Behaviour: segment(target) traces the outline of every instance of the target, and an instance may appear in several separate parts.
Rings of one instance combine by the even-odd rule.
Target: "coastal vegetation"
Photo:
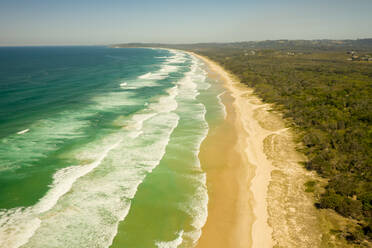
[[[336,41],[329,40],[315,41],[273,41],[220,44],[168,45],[166,47],[189,50],[208,57],[220,64],[239,78],[241,82],[254,89],[256,94],[266,102],[275,104],[276,107],[298,132],[300,144],[299,149],[309,158],[303,165],[309,170],[314,170],[325,180],[321,191],[317,190],[319,182],[315,181],[310,181],[305,184],[306,192],[314,192],[316,201],[314,204],[320,209],[331,209],[355,223],[351,229],[347,224],[332,231],[349,242],[356,245],[362,245],[372,240],[372,81],[372,62],[367,60],[351,59],[357,54],[364,58],[369,58],[372,51],[372,39]],[[147,44],[151,46],[166,46],[159,44]],[[137,46],[135,43],[125,46]]]

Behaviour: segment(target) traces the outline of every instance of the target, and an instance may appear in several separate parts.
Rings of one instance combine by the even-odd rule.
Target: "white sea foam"
[[[203,68],[203,62],[199,59],[194,57],[193,59],[193,63],[194,63],[196,68],[195,70],[194,81],[195,79],[198,83],[198,89],[201,90],[206,90],[210,88],[211,84],[207,82],[207,73]]]
[[[104,150],[98,157],[95,161],[89,164],[84,165],[72,166],[64,168],[58,171],[53,177],[54,180],[50,190],[48,192],[35,207],[36,213],[42,213],[50,209],[55,205],[59,198],[68,192],[71,188],[73,183],[79,178],[89,173],[90,172],[102,163],[103,159],[107,156],[110,151],[118,146],[122,140],[121,138],[113,144],[105,148]]]
[[[189,198],[184,204],[180,205],[180,209],[186,212],[192,219],[192,224],[193,230],[184,233],[184,237],[185,243],[189,244],[185,247],[192,247],[196,244],[199,239],[201,235],[203,226],[205,225],[208,215],[208,201],[209,201],[206,184],[206,173],[201,173],[197,176],[193,176],[190,180],[193,184],[198,185],[195,190],[195,192],[192,197]]]
[[[158,241],[155,243],[158,248],[176,248],[181,244],[183,240],[182,237],[184,232],[183,230],[178,233],[177,234],[177,238],[173,240],[169,241]]]
[[[168,77],[170,73],[175,72],[179,69],[179,65],[174,65],[176,64],[183,63],[187,60],[184,54],[180,52],[175,51],[171,51],[173,55],[171,57],[167,57],[167,58],[158,71],[152,72],[148,72],[138,77],[139,79],[152,80],[160,80],[164,79]]]
[[[187,244],[186,248],[187,247],[194,246],[201,236],[202,228],[206,222],[208,214],[208,208],[207,210],[209,200],[206,183],[206,174],[202,170],[198,156],[200,151],[200,147],[202,142],[208,134],[208,125],[205,119],[206,110],[204,104],[198,104],[199,109],[194,115],[199,115],[199,119],[203,120],[201,121],[202,127],[196,143],[195,141],[195,150],[194,154],[197,162],[195,165],[195,169],[201,172],[197,174],[192,176],[189,180],[195,182],[192,184],[197,185],[194,195],[179,207],[182,209],[192,217],[192,225],[194,229],[190,231],[184,233],[184,238]]]
[[[173,87],[168,90],[167,91],[169,95],[165,97],[161,97],[159,100],[159,102],[155,104],[151,104],[148,106],[149,108],[158,112],[167,112],[174,111],[177,107],[178,105],[176,100],[175,99],[178,93],[178,87],[176,86]]]
[[[126,90],[134,90],[139,89],[145,87],[154,87],[162,85],[158,83],[157,80],[150,80],[144,79],[138,80],[140,79],[136,79],[134,80],[128,80],[124,83],[127,85],[120,86],[121,89]]]
[[[133,138],[137,137],[142,133],[141,129],[143,128],[143,122],[147,120],[156,115],[156,113],[140,113],[135,115],[134,115],[131,120],[128,121],[126,126],[125,128],[130,131],[129,136]]]
[[[187,58],[185,53],[174,50],[168,50],[171,51],[173,54],[173,56],[167,58],[167,63],[182,63],[186,62]]]
[[[20,135],[21,134],[23,134],[29,131],[29,129],[25,129],[16,133]]]
[[[94,97],[90,100],[96,103],[93,110],[111,110],[120,107],[134,105],[138,105],[142,104],[141,99],[137,99],[134,97],[136,93],[125,91],[121,91],[117,92],[112,92],[102,95]]]
[[[178,109],[179,112],[186,113],[186,118],[192,119],[194,123],[198,125],[197,129],[193,130],[193,145],[192,150],[194,153],[194,167],[192,167],[193,172],[188,179],[191,185],[195,186],[194,193],[186,202],[179,203],[179,208],[189,215],[192,220],[191,224],[193,229],[183,233],[182,247],[193,247],[200,237],[202,228],[206,221],[208,214],[207,205],[208,207],[208,195],[206,185],[206,176],[201,167],[198,157],[201,144],[207,135],[208,131],[208,124],[205,119],[206,109],[204,105],[200,103],[197,99],[200,90],[204,90],[208,89],[210,85],[206,81],[206,72],[200,68],[200,62],[195,58],[192,59],[191,69],[179,83],[179,94],[177,98],[180,103],[182,103]],[[179,140],[180,143],[185,143],[186,141]],[[190,137],[182,137],[186,139]]]
[[[166,78],[167,75],[160,73],[155,73],[149,72],[147,73],[142,75],[137,78],[142,79],[160,80]]]
[[[169,76],[169,73],[174,72],[176,72],[178,68],[178,66],[173,65],[169,65],[168,62],[167,62],[162,65],[162,66],[158,71],[154,72],[149,72],[138,77],[139,79],[156,80],[160,80],[164,79]]]
[[[6,247],[10,248],[15,247],[19,247],[27,242],[34,234],[41,224],[40,215],[41,214],[49,210],[57,203],[58,199],[69,191],[76,180],[88,173],[98,166],[107,155],[109,151],[116,147],[122,141],[120,140],[111,146],[107,147],[97,160],[92,163],[87,165],[73,166],[59,170],[54,176],[54,180],[50,190],[47,193],[35,206],[26,208],[16,208],[6,211],[0,213],[0,247]]]
[[[196,99],[196,97],[199,93],[197,89],[197,85],[193,77],[195,74],[196,68],[195,64],[192,64],[191,69],[190,71],[186,73],[184,78],[181,80],[180,80],[178,84],[179,84],[180,88],[182,91],[183,98],[188,99]]]
[[[218,101],[221,107],[223,112],[224,118],[225,120],[227,117],[227,112],[226,107],[223,103],[221,97],[222,95],[226,93],[226,91],[223,91],[223,92],[217,95]]]
[[[34,217],[32,212],[32,208],[15,208],[13,209],[0,211],[0,247],[4,247],[8,248],[19,247],[23,245],[34,235],[35,231],[40,226],[41,220]]]

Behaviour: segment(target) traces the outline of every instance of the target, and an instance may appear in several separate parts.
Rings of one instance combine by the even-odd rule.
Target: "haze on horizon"
[[[311,1],[301,0],[286,0],[282,1],[266,0],[234,0],[228,1],[214,0],[206,0],[201,2],[196,0],[182,1],[160,0],[156,1],[144,0],[108,0],[104,1],[94,0],[71,0],[59,1],[37,0],[0,0],[0,46],[35,45],[85,45],[108,44],[131,42],[193,43],[198,42],[223,42],[257,40],[292,39],[347,39],[368,38],[372,37],[372,0],[315,0]]]

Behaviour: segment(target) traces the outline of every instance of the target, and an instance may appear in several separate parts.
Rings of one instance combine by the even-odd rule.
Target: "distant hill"
[[[230,43],[206,43],[184,44],[173,44],[151,43],[127,43],[112,45],[114,47],[165,47],[179,49],[203,49],[207,48],[242,49],[267,49],[290,50],[299,51],[312,49],[315,50],[354,50],[359,51],[372,50],[372,38],[367,39],[345,40],[277,40],[255,41],[238,42]]]

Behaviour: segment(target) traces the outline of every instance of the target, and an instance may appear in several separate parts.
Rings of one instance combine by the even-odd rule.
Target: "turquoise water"
[[[198,239],[207,217],[208,196],[205,182],[206,178],[198,159],[200,144],[207,134],[209,127],[224,119],[223,107],[217,97],[222,91],[221,87],[207,76],[203,63],[195,58],[182,52],[159,49],[116,49],[104,47],[24,47],[20,48],[0,48],[0,247],[192,247]]]

